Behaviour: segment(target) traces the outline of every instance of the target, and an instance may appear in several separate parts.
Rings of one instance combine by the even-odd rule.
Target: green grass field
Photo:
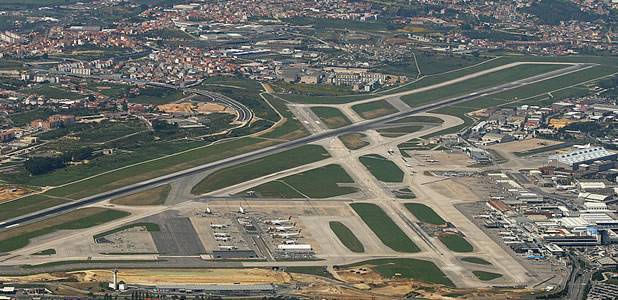
[[[391,259],[376,259],[341,267],[344,268],[363,266],[368,265],[382,276],[388,278],[404,278],[431,283],[440,284],[451,287],[455,286],[451,280],[431,261],[409,258],[395,258]]]
[[[348,133],[346,134],[340,135],[338,138],[341,140],[345,147],[349,149],[350,150],[357,150],[362,148],[370,144],[366,139],[366,135],[362,133]]]
[[[349,250],[353,252],[360,253],[364,252],[364,247],[363,245],[349,228],[342,223],[341,222],[331,221],[329,225],[331,229],[339,239]]]
[[[219,170],[209,175],[192,188],[192,193],[197,194],[203,194],[257,178],[291,168],[303,165],[324,159],[330,156],[326,150],[322,147],[317,145],[305,145],[300,147],[255,160]]]
[[[440,241],[452,251],[462,253],[473,252],[473,246],[461,236],[457,234],[444,234],[439,236]]]
[[[22,90],[21,92],[28,94],[35,94],[55,99],[68,99],[73,100],[83,98],[87,96],[70,91],[65,88],[58,85],[52,84],[41,84],[34,87]]]
[[[0,221],[6,220],[30,213],[36,211],[66,203],[69,201],[63,199],[55,198],[48,197],[43,194],[36,194],[8,202],[0,203]]]
[[[491,265],[491,263],[484,259],[477,257],[464,257],[460,259],[462,260],[462,261],[475,264],[484,265]]]
[[[502,274],[490,272],[482,271],[472,271],[473,273],[479,280],[484,281],[490,281],[499,278],[503,276]]]
[[[21,199],[0,205],[0,221],[15,217],[60,204],[74,199],[78,199],[138,182],[214,161],[277,144],[273,141],[251,138],[241,138],[176,153],[161,159],[127,167],[100,175],[89,179],[52,189],[43,194],[28,196]],[[35,178],[38,181],[28,181],[30,185],[61,184],[69,180],[75,180],[109,170],[110,166],[104,168],[91,164],[86,164],[70,170],[60,170]],[[122,167],[127,165],[126,161],[119,160],[117,156],[109,156],[112,160],[105,163]],[[128,163],[137,163],[142,160],[133,160]]]
[[[419,221],[430,224],[437,225],[446,225],[446,221],[439,216],[434,210],[427,206],[423,204],[417,203],[404,203],[405,208],[409,210]]]
[[[332,129],[342,127],[351,124],[350,120],[342,113],[339,109],[330,107],[314,107],[310,109],[320,118],[320,119],[328,128]]]
[[[398,124],[417,123],[441,124],[444,122],[441,118],[430,116],[410,116],[408,117],[403,118],[396,120],[387,122],[387,124]]]
[[[52,255],[56,254],[56,250],[54,249],[48,249],[35,253],[31,254],[33,255]]]
[[[167,184],[151,189],[133,194],[128,195],[123,197],[111,200],[110,203],[118,205],[136,206],[140,206],[161,205],[165,202],[171,190],[171,185]]]
[[[311,170],[301,173],[285,177],[279,180],[266,183],[250,189],[255,192],[258,196],[266,198],[303,198],[307,197],[320,199],[344,195],[359,191],[354,187],[339,186],[339,184],[354,183],[352,179],[341,166],[332,164],[326,166]]]
[[[385,245],[394,250],[400,252],[405,252],[410,253],[419,252],[420,248],[404,233],[380,207],[374,204],[366,203],[352,203],[350,205],[361,218],[378,237]]]
[[[266,138],[287,140],[291,140],[303,137],[308,135],[309,133],[305,127],[299,122],[295,116],[289,109],[282,100],[274,96],[267,94],[263,95],[274,108],[283,116],[284,120],[282,124],[270,131],[259,136]]]
[[[357,113],[364,119],[372,119],[392,114],[398,112],[398,110],[385,100],[381,100],[377,101],[354,105],[352,109]]]
[[[401,199],[405,199],[405,200],[409,199],[413,199],[417,197],[416,196],[413,191],[409,188],[402,188],[392,192],[394,193],[394,194],[396,198]]]
[[[463,95],[481,89],[530,77],[536,75],[559,69],[566,67],[562,65],[521,65],[488,74],[456,83],[452,84],[445,88],[439,88],[400,97],[403,102],[413,107],[454,96]]]
[[[101,208],[83,208],[58,216],[35,223],[28,224],[6,230],[0,233],[0,252],[8,252],[22,248],[28,245],[31,239],[52,233],[61,230],[70,230],[88,228],[103,224],[110,221],[130,215],[128,212]]]
[[[185,97],[182,91],[171,89],[162,88],[156,87],[148,87],[140,91],[140,95],[133,97],[129,97],[129,102],[133,103],[148,104],[157,105],[169,103],[176,101]]]
[[[379,134],[385,137],[394,138],[402,136],[408,134],[413,133],[417,131],[422,130],[424,126],[420,125],[408,125],[404,126],[394,127],[382,128],[377,130]]]
[[[286,266],[285,271],[291,273],[297,273],[318,276],[330,278],[334,277],[327,271],[326,267],[320,266],[295,266],[293,267],[287,267]]]
[[[367,155],[361,156],[359,158],[360,161],[372,174],[375,177],[379,180],[385,182],[402,182],[404,174],[401,170],[396,164],[384,157],[376,154],[371,154]]]

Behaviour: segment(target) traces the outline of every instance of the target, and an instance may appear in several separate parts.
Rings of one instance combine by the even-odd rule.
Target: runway
[[[88,205],[112,198],[152,188],[175,180],[183,177],[247,162],[256,159],[274,154],[313,142],[347,133],[367,130],[381,125],[385,123],[410,116],[415,114],[469,101],[513,89],[536,83],[545,80],[576,72],[595,66],[595,64],[574,64],[573,66],[553,71],[489,88],[479,90],[465,95],[448,98],[414,108],[410,110],[356,123],[339,128],[317,133],[295,140],[206,164],[155,178],[85,198],[69,203],[32,213],[0,223],[0,230],[43,219]],[[398,94],[390,97],[398,97]],[[387,96],[379,96],[383,98]]]

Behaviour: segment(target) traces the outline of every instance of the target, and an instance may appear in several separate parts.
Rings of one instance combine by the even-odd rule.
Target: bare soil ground
[[[553,145],[562,143],[559,141],[555,141],[536,138],[528,139],[520,141],[515,141],[506,143],[502,143],[490,146],[491,149],[498,148],[502,151],[514,153],[515,152],[521,152],[535,149],[539,148]]]

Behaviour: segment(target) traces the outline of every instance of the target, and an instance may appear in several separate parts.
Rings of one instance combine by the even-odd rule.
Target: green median
[[[331,156],[328,153],[322,146],[316,145],[306,145],[258,159],[219,170],[209,175],[192,188],[192,194],[202,194],[210,192],[274,173],[318,161]]]
[[[368,226],[385,245],[394,250],[400,252],[413,253],[418,252],[421,250],[380,207],[374,204],[368,203],[352,203],[350,205],[354,210]]]

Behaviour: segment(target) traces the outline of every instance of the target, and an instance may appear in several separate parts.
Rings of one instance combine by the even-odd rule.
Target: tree
[[[24,163],[25,168],[30,174],[34,175],[38,175],[45,174],[57,169],[64,167],[64,161],[62,158],[54,157],[33,157]]]

